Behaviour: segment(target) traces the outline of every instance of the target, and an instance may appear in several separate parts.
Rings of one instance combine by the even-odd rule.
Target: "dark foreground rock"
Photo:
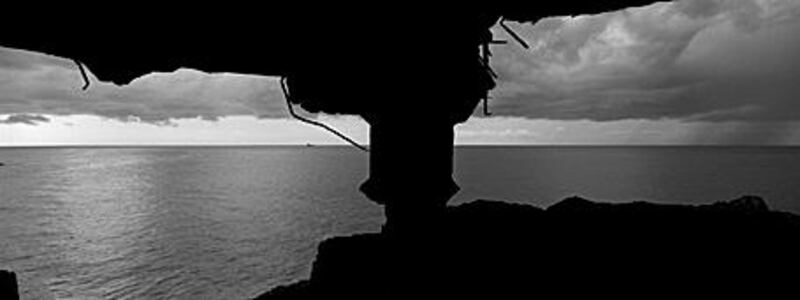
[[[16,274],[13,272],[2,270],[0,270],[0,299],[4,299],[13,300],[19,299],[18,287],[17,282]]]
[[[631,296],[646,298],[668,295],[687,296],[702,292],[714,295],[789,290],[794,292],[800,264],[800,216],[770,210],[761,198],[749,196],[731,201],[700,206],[666,205],[638,202],[622,204],[598,203],[579,198],[569,198],[544,210],[531,206],[482,200],[450,208],[437,228],[405,235],[371,234],[332,238],[320,244],[310,279],[272,290],[256,299],[364,297],[370,298],[427,296],[464,297],[486,296],[497,297],[557,295],[564,296]]]

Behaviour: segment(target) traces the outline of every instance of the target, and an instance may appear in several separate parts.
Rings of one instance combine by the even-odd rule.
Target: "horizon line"
[[[61,144],[39,145],[34,144],[28,145],[0,145],[0,149],[23,148],[209,148],[264,147],[295,147],[312,148],[316,147],[339,148],[352,148],[352,145],[344,144],[333,144],[325,143],[319,144],[308,143],[304,144]],[[552,147],[687,147],[728,148],[756,147],[765,148],[769,147],[780,148],[785,148],[800,147],[800,145],[792,144],[492,144],[455,144],[454,148],[465,147],[527,147],[534,148],[539,147],[543,148]],[[369,144],[363,144],[369,148]]]

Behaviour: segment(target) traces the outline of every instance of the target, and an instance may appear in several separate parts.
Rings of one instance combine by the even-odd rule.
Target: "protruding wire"
[[[499,23],[501,27],[519,43],[520,43],[522,47],[526,49],[530,49],[529,45],[524,41],[524,39],[519,36],[519,35],[506,25],[505,26],[504,21],[502,18]]]
[[[84,66],[81,62],[76,59],[74,61],[78,67],[81,74],[82,78],[84,82],[84,87],[83,85],[82,90],[87,90],[90,85],[90,81],[85,70]]]
[[[499,77],[495,71],[491,68],[491,66],[485,63],[485,60],[481,59],[480,61],[481,67],[483,67],[489,75],[495,79],[498,79]]]
[[[488,105],[488,101],[490,97],[488,96],[483,99],[483,114],[486,116],[491,116],[492,114],[489,110]]]
[[[355,147],[365,152],[369,152],[368,148],[360,144],[333,128],[323,123],[302,117],[295,113],[291,100],[290,94],[286,86],[286,77],[282,77],[280,81],[282,90],[285,98],[290,115],[296,119],[309,124],[320,127],[334,134],[340,138],[346,141]]]

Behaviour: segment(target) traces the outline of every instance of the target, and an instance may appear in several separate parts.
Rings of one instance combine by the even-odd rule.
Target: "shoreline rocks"
[[[4,270],[0,270],[0,299],[16,300],[19,299],[19,294],[16,274],[13,272]]]
[[[320,243],[310,278],[291,285],[276,288],[255,299],[276,299],[306,297],[336,298],[342,296],[368,297],[469,296],[497,297],[526,295],[595,296],[685,294],[694,290],[718,293],[781,287],[785,281],[787,290],[793,286],[785,271],[799,267],[800,215],[771,211],[764,200],[755,196],[746,196],[734,200],[698,206],[657,204],[642,202],[613,204],[595,202],[577,197],[571,197],[544,209],[528,205],[480,200],[449,208],[441,223],[428,231],[396,235],[384,233],[365,234],[329,239]]]

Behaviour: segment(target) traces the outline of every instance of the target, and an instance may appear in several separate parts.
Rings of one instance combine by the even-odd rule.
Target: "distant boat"
[[[4,166],[5,164],[2,162],[0,162],[0,166]]]
[[[314,147],[316,146],[310,143],[308,143],[307,142],[306,147]]]

